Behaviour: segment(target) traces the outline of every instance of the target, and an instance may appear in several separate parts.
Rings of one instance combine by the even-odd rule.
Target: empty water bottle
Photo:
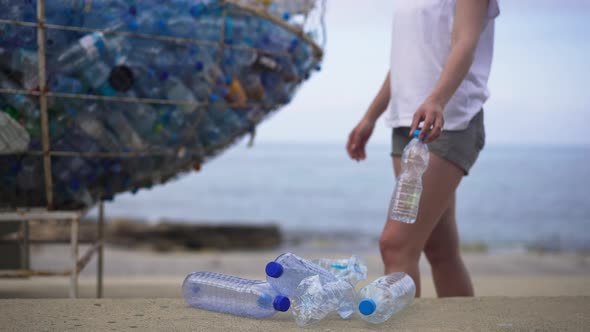
[[[30,137],[24,128],[15,120],[6,113],[0,112],[0,154],[9,153],[21,152],[26,150],[30,142]]]
[[[304,326],[323,319],[332,312],[337,311],[342,318],[348,318],[354,313],[354,292],[351,284],[344,280],[338,280],[325,283],[321,283],[319,275],[304,278],[296,289],[292,297],[293,303],[293,313],[296,323],[300,326]]]
[[[286,312],[290,306],[290,301],[287,297],[280,295],[265,281],[251,280],[210,272],[193,272],[186,277],[182,286],[182,292],[187,303],[193,307],[197,308],[249,317],[260,318],[270,317],[279,311]]]
[[[85,69],[90,64],[94,62],[99,58],[109,55],[113,57],[121,53],[123,47],[129,44],[123,36],[106,36],[102,33],[91,33],[79,39],[77,43],[68,48],[61,53],[54,62],[49,64],[54,67],[54,71],[68,74],[77,71]]]
[[[402,171],[398,178],[396,186],[392,196],[389,214],[389,219],[407,223],[414,223],[417,217],[422,189],[422,177],[427,167],[429,159],[429,151],[427,145],[419,140],[420,129],[414,132],[414,137],[405,148],[402,155]]]
[[[38,87],[39,83],[38,74],[39,74],[38,61],[38,52],[21,48],[14,52],[13,51],[12,64],[12,68],[19,68],[22,72],[22,86],[28,90],[32,90]]]
[[[289,296],[291,296],[301,281],[306,278],[314,275],[318,275],[323,283],[337,280],[337,278],[330,272],[318,265],[291,253],[284,253],[276,258],[275,261],[269,262],[266,266],[265,270],[267,277],[267,281],[278,291],[282,294]]]
[[[358,256],[354,255],[347,259],[330,259],[324,258],[311,260],[315,263],[329,271],[335,276],[340,279],[347,281],[354,286],[360,281],[367,279],[367,267],[363,259]]]
[[[291,253],[286,253],[281,255],[274,261],[268,263],[265,270],[267,275],[267,280],[278,292],[287,296],[293,296],[297,288],[303,280],[308,277],[317,275],[322,284],[326,284],[330,282],[335,282],[339,280],[330,272],[318,265],[295,255]],[[348,318],[353,313],[349,308],[353,304],[342,302],[341,306],[338,310],[339,315],[343,318]],[[348,294],[354,294],[354,288],[350,283],[346,282],[348,285]]]
[[[411,304],[415,295],[416,287],[412,278],[404,272],[399,272],[381,277],[370,284],[362,288],[357,294],[356,298],[358,311],[362,319],[373,324],[379,324],[384,322],[389,319],[392,315],[399,312]]]

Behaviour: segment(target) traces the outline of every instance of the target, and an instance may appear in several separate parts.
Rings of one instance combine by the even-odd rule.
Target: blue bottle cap
[[[160,72],[158,76],[159,80],[164,81],[168,79],[169,75],[170,74],[166,71],[161,71],[163,72]]]
[[[215,103],[220,99],[218,98],[220,97],[215,94],[211,94],[210,98],[209,96],[209,100],[211,103]]]
[[[137,31],[139,28],[139,26],[137,22],[136,21],[132,21],[128,23],[128,26],[131,31]]]
[[[204,68],[203,62],[201,61],[197,61],[195,64],[195,69],[198,71],[202,71]]]
[[[199,16],[203,13],[205,9],[205,5],[203,4],[199,4],[197,5],[191,6],[191,9],[190,7],[189,11],[192,16]]]
[[[372,299],[368,298],[366,298],[359,303],[358,308],[360,313],[364,315],[370,315],[374,313],[376,309],[376,304]]]
[[[414,138],[418,138],[420,134],[421,130],[420,129],[416,129],[414,132],[413,138],[414,136]]]
[[[291,16],[289,12],[284,12],[282,16],[283,20],[287,21],[288,20],[289,20]]]
[[[74,179],[70,179],[69,183],[68,184],[71,189],[75,191],[79,190],[81,186],[80,182],[78,180]]]
[[[228,85],[232,83],[233,79],[232,77],[228,76],[226,76],[224,80],[225,80],[225,84]]]
[[[283,273],[283,266],[279,263],[272,261],[267,264],[265,269],[266,275],[273,278],[277,278],[280,277]]]
[[[281,312],[285,312],[289,310],[290,306],[290,301],[288,297],[282,296],[276,296],[273,302],[273,305],[274,309]]]

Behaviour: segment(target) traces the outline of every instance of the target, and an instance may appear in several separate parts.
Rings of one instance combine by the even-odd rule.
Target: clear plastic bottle
[[[414,132],[414,137],[406,147],[403,152],[402,157],[402,171],[398,179],[391,201],[389,215],[389,219],[407,223],[414,223],[417,217],[422,189],[422,177],[427,167],[429,159],[429,151],[427,145],[419,140],[420,129]]]
[[[6,113],[0,110],[0,154],[21,152],[26,150],[30,142],[30,136],[20,124]]]
[[[314,275],[318,275],[322,283],[336,281],[337,279],[333,274],[320,266],[291,253],[284,253],[276,258],[275,261],[269,262],[266,266],[265,270],[267,277],[267,281],[278,291],[282,294],[288,296],[292,295],[301,281],[306,278]]]
[[[290,308],[290,301],[287,297],[279,295],[266,281],[251,280],[210,272],[193,272],[186,277],[182,286],[182,291],[185,299],[188,304],[196,308],[256,318],[263,318],[273,316],[277,311],[285,312]]]
[[[362,288],[356,295],[357,309],[359,314],[363,320],[375,324],[383,323],[393,315],[399,312],[411,304],[415,295],[416,287],[412,278],[404,272],[399,272],[381,277],[370,284]]]
[[[311,260],[312,262],[317,264],[330,272],[335,276],[340,279],[347,281],[354,286],[360,281],[367,279],[367,267],[365,261],[359,256],[354,255],[347,259],[332,259],[324,258]]]
[[[275,261],[268,263],[265,270],[267,275],[267,281],[280,293],[287,296],[293,296],[297,288],[305,278],[317,275],[322,285],[332,282],[340,281],[333,274],[316,264],[290,253],[284,253],[278,257]],[[341,302],[341,306],[338,310],[339,315],[345,319],[351,316],[352,311],[348,308],[354,304],[351,303]],[[354,288],[350,283],[346,282],[348,285],[347,293],[354,295]]]
[[[343,280],[338,280],[322,284],[318,275],[314,275],[303,279],[294,292],[292,297],[293,303],[293,315],[297,324],[302,327],[321,320],[332,312],[337,311],[342,318],[349,318],[354,313],[354,291],[351,284]]]
[[[68,48],[57,57],[54,62],[49,62],[54,67],[55,71],[67,74],[84,69],[102,56],[109,54],[114,56],[121,53],[123,47],[129,44],[124,37],[118,36],[110,36],[106,37],[103,33],[93,33],[83,36],[79,41]]]

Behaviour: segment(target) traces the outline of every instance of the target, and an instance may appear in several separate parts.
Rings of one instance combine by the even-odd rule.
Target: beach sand
[[[590,297],[519,298],[489,297],[464,299],[418,299],[407,309],[381,325],[371,325],[356,317],[346,321],[332,315],[307,329],[301,329],[294,323],[290,313],[281,313],[270,319],[258,320],[227,315],[190,308],[181,299],[173,299],[67,300],[0,300],[0,329],[20,331],[222,331],[259,331],[263,332],[319,330],[326,331],[481,331],[587,331],[590,324]]]
[[[105,298],[181,298],[180,287],[185,276],[192,271],[214,271],[249,278],[263,279],[265,264],[286,250],[307,258],[326,257],[345,257],[351,254],[357,254],[365,258],[369,273],[368,280],[360,283],[358,287],[382,275],[382,266],[378,252],[369,250],[346,251],[342,249],[327,249],[320,246],[286,247],[276,250],[257,251],[203,252],[181,252],[158,253],[146,250],[133,250],[107,246],[105,253]],[[581,295],[590,296],[590,255],[560,253],[554,254],[544,254],[521,251],[490,253],[464,253],[465,262],[472,276],[477,296],[574,296]],[[69,279],[60,277],[37,277],[29,279],[0,279],[0,298],[54,298],[67,297]],[[68,246],[49,246],[45,245],[32,250],[32,264],[35,269],[68,269]],[[94,258],[80,276],[80,297],[93,297],[95,293],[96,262]],[[423,297],[436,297],[427,262],[423,257],[421,264]],[[80,254],[87,248],[82,246]]]
[[[80,300],[62,299],[68,295],[68,278],[41,278],[0,280],[0,330],[15,331],[138,331],[300,331],[290,312],[279,314],[270,319],[256,320],[200,310],[188,307],[183,300],[180,289],[184,276],[191,271],[214,271],[252,278],[263,278],[264,265],[283,251],[290,250],[304,257],[345,257],[352,252],[313,247],[284,248],[280,250],[217,252],[180,252],[158,253],[145,250],[130,250],[108,246],[105,255],[105,299],[94,299],[96,286],[95,279],[96,263],[93,259],[80,278]],[[428,266],[423,259],[421,266],[424,299],[418,299],[406,310],[379,326],[373,326],[356,317],[347,322],[333,315],[313,326],[312,330],[335,331],[372,331],[376,330],[423,331],[588,331],[590,324],[590,257],[576,254],[541,254],[522,252],[465,253],[465,261],[472,274],[478,298],[434,299],[435,294]],[[68,265],[67,246],[44,246],[33,249],[33,267],[44,269],[65,269]],[[383,270],[377,251],[354,252],[366,258],[369,271],[369,281],[379,276]]]

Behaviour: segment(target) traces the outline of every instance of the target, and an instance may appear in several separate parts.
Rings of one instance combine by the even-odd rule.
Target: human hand
[[[443,105],[433,102],[427,100],[418,108],[414,115],[410,132],[411,137],[422,121],[423,123],[422,128],[420,132],[419,139],[427,144],[437,139],[440,135],[444,126]]]
[[[373,121],[363,118],[351,132],[349,136],[346,148],[350,158],[354,160],[359,161],[366,159],[365,147],[374,129],[375,121]]]

